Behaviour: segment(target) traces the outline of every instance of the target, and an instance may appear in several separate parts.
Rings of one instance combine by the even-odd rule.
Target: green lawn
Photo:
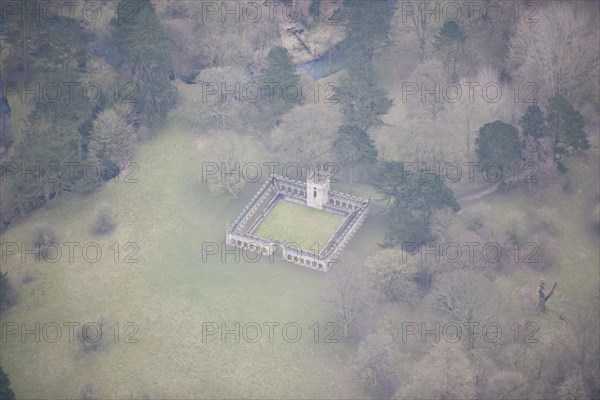
[[[50,210],[38,209],[1,236],[3,242],[28,242],[35,224],[45,222],[54,228],[59,242],[97,242],[102,248],[102,258],[96,263],[85,262],[81,255],[81,246],[71,263],[64,247],[62,259],[55,263],[35,262],[30,255],[24,264],[18,255],[9,257],[1,269],[8,272],[19,293],[20,303],[0,316],[3,322],[27,323],[27,329],[54,321],[64,328],[62,339],[55,343],[42,339],[36,343],[32,334],[23,343],[19,334],[0,340],[0,364],[9,375],[17,398],[79,398],[82,386],[92,383],[99,398],[275,398],[366,398],[351,368],[354,347],[346,343],[323,343],[323,332],[316,344],[310,327],[317,321],[323,326],[331,317],[322,299],[329,291],[328,275],[276,259],[251,262],[231,254],[209,256],[207,263],[201,260],[202,242],[213,242],[224,246],[226,223],[232,221],[261,184],[248,185],[236,200],[212,195],[201,179],[202,164],[211,150],[206,144],[207,136],[192,134],[192,128],[182,124],[175,113],[163,129],[141,145],[134,159],[139,168],[135,177],[138,183],[111,182],[88,196],[72,195]],[[113,329],[119,322],[120,340],[99,353],[83,353],[77,343],[70,343],[63,322],[94,322],[101,315]],[[203,326],[205,322],[226,323],[228,330],[252,322],[264,327],[262,339],[254,343],[229,335],[224,342],[218,334],[202,341]],[[103,237],[90,236],[90,227],[95,205],[107,201],[116,207],[118,224],[115,231]],[[372,222],[352,239],[364,249],[374,249],[382,227]],[[291,321],[302,328],[302,338],[294,344],[283,337],[281,328]],[[139,343],[124,343],[126,322],[133,322],[140,328],[135,337]],[[124,257],[133,250],[123,248],[128,241],[138,244],[137,263],[124,263]],[[262,162],[261,149],[248,138],[244,145],[256,162]],[[265,321],[277,323],[273,343],[269,341]],[[113,243],[119,243],[120,253],[117,263],[114,258]],[[33,281],[22,281],[28,275],[33,277]]]
[[[269,212],[253,233],[253,235],[266,239],[270,238],[298,245],[304,250],[314,252],[320,251],[325,245],[335,232],[342,224],[344,217],[321,210],[294,203],[283,201],[278,201]]]

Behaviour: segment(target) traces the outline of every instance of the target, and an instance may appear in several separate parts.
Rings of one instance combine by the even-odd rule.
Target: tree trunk
[[[45,205],[45,209],[47,210],[49,209],[50,191],[49,187],[49,183],[45,183],[44,186],[44,193]]]
[[[24,64],[25,82],[29,82],[29,74],[28,61],[27,40],[27,36],[26,31],[23,40],[23,52]]]
[[[553,294],[557,286],[557,282],[555,282],[552,288],[548,294],[546,296],[545,291],[545,284],[543,280],[541,280],[539,285],[538,288],[538,306],[539,310],[543,312],[547,311],[546,304],[546,303]]]

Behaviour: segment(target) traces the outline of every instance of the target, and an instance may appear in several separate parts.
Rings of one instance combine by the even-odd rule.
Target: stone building
[[[252,251],[271,256],[275,254],[278,249],[283,260],[317,270],[326,272],[335,263],[336,258],[363,223],[367,217],[370,209],[370,200],[336,191],[330,190],[330,175],[322,171],[314,171],[308,174],[307,182],[296,181],[279,175],[271,175],[249,202],[232,224],[227,226],[226,236],[227,244],[246,250]],[[258,237],[252,234],[271,209],[279,201],[288,201],[343,216],[344,220],[318,254],[306,251],[274,238],[264,238]]]

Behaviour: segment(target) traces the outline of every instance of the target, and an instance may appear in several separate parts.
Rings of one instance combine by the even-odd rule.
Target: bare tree
[[[406,98],[406,101],[410,104],[411,108],[419,110],[429,116],[432,120],[436,120],[440,112],[445,109],[446,99],[443,90],[447,83],[442,63],[437,60],[430,60],[417,66],[410,76],[409,82],[417,86],[417,94]]]
[[[394,392],[393,385],[390,347],[375,335],[369,335],[360,343],[357,355],[356,364],[357,371],[366,389],[375,396],[389,396]]]
[[[580,375],[591,398],[597,398],[600,394],[600,372],[598,366],[600,362],[600,322],[598,318],[600,314],[600,307],[598,301],[598,291],[596,287],[592,290],[583,290],[583,295],[569,306],[565,319],[565,324],[556,336],[563,372],[575,373]]]
[[[448,315],[452,320],[457,321],[467,326],[479,326],[497,319],[497,306],[498,302],[491,282],[480,273],[472,270],[463,269],[440,274],[435,277],[432,289],[426,300],[430,308]],[[470,351],[481,346],[490,347],[491,343],[480,343],[478,329],[470,329],[464,339]]]
[[[218,135],[211,140],[210,145],[211,152],[207,161],[215,163],[217,171],[209,174],[207,173],[205,177],[210,191],[216,195],[225,193],[231,199],[235,199],[247,183],[241,172],[245,160],[243,144],[239,145],[236,140],[227,139],[224,135]]]
[[[530,81],[537,82],[542,81],[547,89],[546,96],[561,95],[573,101],[574,92],[581,89],[581,82],[593,82],[593,78],[598,76],[599,47],[597,33],[598,29],[597,10],[593,12],[592,5],[581,4],[577,2],[544,2],[536,16],[537,23],[522,23],[518,25],[515,33],[511,39],[509,53],[509,58],[513,68],[518,68],[517,75]]]
[[[547,310],[546,305],[546,303],[554,293],[555,290],[557,286],[557,282],[555,282],[551,289],[549,293],[545,294],[545,282],[542,278],[538,286],[538,308],[539,310],[544,312]]]
[[[401,301],[410,304],[415,304],[421,297],[418,281],[419,274],[418,263],[418,258],[408,254],[398,249],[386,249],[378,252],[368,258],[366,262],[367,274],[368,278],[376,289],[389,301]]]
[[[560,385],[558,393],[560,400],[586,400],[590,398],[585,384],[580,374],[575,373],[568,378]]]
[[[305,171],[317,164],[323,165],[333,160],[332,147],[337,129],[341,122],[340,114],[333,110],[325,108],[319,104],[308,104],[301,107],[296,107],[283,116],[281,124],[272,132],[271,141],[275,150],[285,161],[298,163]]]
[[[409,383],[403,387],[395,394],[398,399],[464,399],[474,399],[476,395],[476,373],[461,343],[453,343],[442,341],[433,347],[429,353],[413,367]]]
[[[516,400],[527,398],[528,383],[527,378],[523,373],[515,370],[502,370],[495,373],[487,380],[482,398],[489,399]]]
[[[430,229],[432,233],[437,239],[439,241],[443,243],[451,241],[454,236],[455,238],[454,232],[453,225],[456,218],[456,213],[448,207],[443,208],[435,210],[432,215],[430,222]]]
[[[258,94],[244,91],[241,88],[251,82],[251,78],[246,74],[243,68],[236,66],[216,67],[204,69],[196,78],[197,85],[193,88],[193,101],[186,114],[189,120],[200,128],[209,129],[246,129],[256,110],[255,104],[252,99]]]
[[[401,13],[401,23],[407,23],[406,31],[415,33],[419,48],[419,57],[420,63],[424,62],[427,41],[429,34],[428,29],[430,20],[436,18],[433,13],[437,3],[432,0],[426,0],[418,2],[404,2],[400,4],[399,12]]]
[[[122,106],[118,109],[114,107],[105,110],[101,112],[93,123],[93,128],[88,149],[89,155],[91,159],[97,162],[108,160],[120,166],[126,163],[132,150],[133,144],[136,139],[135,129],[129,119],[131,112],[131,107],[126,106]]]
[[[333,305],[334,319],[341,327],[342,335],[344,339],[348,339],[356,333],[361,322],[365,317],[367,312],[371,309],[373,296],[366,287],[357,265],[351,261],[341,263],[335,267],[332,273],[332,286],[328,296],[328,301]]]

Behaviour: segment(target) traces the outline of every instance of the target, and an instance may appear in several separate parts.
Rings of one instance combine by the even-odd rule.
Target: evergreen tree
[[[397,161],[390,161],[384,160],[378,163],[375,175],[375,179],[373,185],[379,194],[383,195],[383,200],[387,200],[389,206],[391,200],[397,197],[399,192],[399,187],[404,178],[404,163]]]
[[[8,13],[2,18],[2,28],[0,32],[3,40],[14,48],[20,57],[22,67],[25,73],[25,82],[29,81],[30,72],[34,70],[45,73],[54,71],[60,67],[72,82],[74,77],[71,73],[76,69],[82,71],[85,67],[88,55],[87,47],[93,39],[93,35],[81,26],[81,21],[77,18],[71,18],[59,14],[50,18],[47,14],[40,18],[34,14],[25,15],[18,13]],[[39,10],[44,6],[36,0],[28,0],[26,9]],[[24,2],[17,7],[26,7]]]
[[[0,312],[9,308],[17,304],[18,300],[18,295],[11,281],[8,276],[8,272],[0,272]]]
[[[466,56],[465,45],[467,38],[464,32],[462,31],[457,23],[453,21],[446,21],[438,33],[434,37],[433,46],[438,52],[443,63],[445,63],[451,71],[451,76],[453,80],[458,81],[458,76],[456,72],[456,68],[458,61]]]
[[[475,139],[476,153],[482,169],[486,172],[489,166],[496,164],[500,169],[502,181],[508,176],[507,172],[509,168],[521,159],[521,150],[522,146],[519,140],[519,133],[515,127],[500,121],[486,124],[480,128],[478,137]]]
[[[547,136],[548,132],[545,122],[544,115],[540,108],[536,104],[528,107],[526,111],[519,122],[523,133],[523,157],[527,168],[530,163],[545,163],[546,161],[547,151],[542,140]],[[532,181],[528,179],[527,183],[530,191],[532,188]]]
[[[385,0],[344,0],[345,15],[346,41],[348,45],[354,48],[359,57],[366,57],[370,62],[376,49],[389,43],[389,37],[390,23],[393,16],[392,2]]]
[[[543,113],[537,104],[529,105],[519,122],[524,136],[528,136],[539,139],[543,138],[547,135],[547,131],[546,127]]]
[[[4,82],[0,81],[0,157],[1,159],[5,152],[12,143],[13,139],[10,129],[11,108],[5,96],[3,90],[3,83]]]
[[[270,50],[267,59],[268,66],[262,81],[263,85],[262,98],[264,108],[276,119],[292,109],[297,101],[296,96],[296,91],[300,89],[298,84],[300,77],[296,72],[294,64],[286,48],[282,46],[276,46]]]
[[[334,151],[338,154],[339,159],[342,165],[348,167],[349,173],[349,180],[351,186],[353,182],[353,168],[359,166],[365,166],[374,165],[377,159],[377,151],[372,140],[366,131],[355,125],[344,125],[339,127],[337,137],[333,144]]]
[[[558,169],[565,173],[567,169],[561,161],[563,157],[567,157],[578,151],[586,150],[591,146],[584,131],[585,121],[580,112],[576,110],[567,99],[561,96],[554,96],[549,99],[547,107],[546,118],[549,134],[551,138],[554,158]]]
[[[170,39],[159,19],[152,4],[149,0],[143,0],[132,3],[131,1],[121,0],[117,6],[115,17],[110,22],[112,40],[123,58],[131,67],[136,90],[136,111],[144,118],[146,123],[150,126],[165,119],[170,109],[175,105],[177,97],[177,88],[170,83],[170,75],[172,67],[169,51]],[[135,3],[135,8],[132,14],[131,5]]]
[[[53,21],[46,21],[44,24],[43,34],[39,34],[36,55],[40,60],[42,70],[49,72],[57,71],[58,69],[62,69],[62,73],[69,79],[77,78],[71,73],[75,70],[82,72],[85,68],[88,56],[87,46],[93,39],[93,35],[81,27],[78,20],[60,16]],[[40,21],[46,20],[42,17]]]
[[[412,174],[404,177],[398,187],[398,192],[394,197],[394,202],[391,209],[390,222],[383,246],[388,247],[404,242],[408,242],[420,244],[433,239],[430,230],[430,222],[434,211],[446,207],[456,212],[460,210],[460,206],[456,200],[452,191],[437,174]]]
[[[358,57],[348,68],[348,76],[340,79],[335,95],[335,100],[337,100],[348,124],[354,124],[364,130],[374,127],[382,125],[382,116],[386,114],[393,105],[393,100],[387,97],[387,92],[379,86],[375,70],[371,62],[365,57]]]
[[[16,195],[16,207],[21,215],[43,204],[47,205],[50,200],[60,196],[65,192],[81,188],[77,184],[82,182],[83,163],[86,158],[82,148],[82,136],[80,130],[87,120],[93,117],[94,104],[80,97],[70,98],[64,95],[58,102],[37,102],[34,108],[28,116],[23,127],[23,139],[15,149],[12,160],[17,163],[22,171],[26,169],[32,172],[12,175],[9,179]],[[96,178],[93,171],[88,171],[87,181],[92,181]]]
[[[0,400],[12,400],[16,399],[15,395],[11,388],[10,387],[10,380],[8,376],[4,371],[2,367],[0,367]]]

